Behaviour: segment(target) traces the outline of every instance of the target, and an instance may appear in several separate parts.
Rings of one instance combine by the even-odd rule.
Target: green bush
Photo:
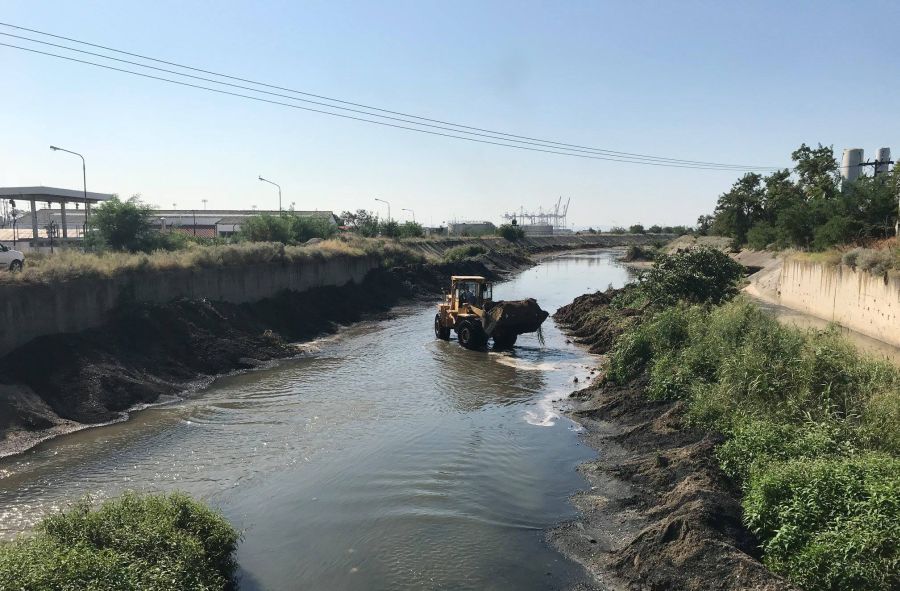
[[[447,250],[442,258],[446,262],[456,262],[483,254],[487,254],[488,250],[485,246],[478,244],[465,244]]]
[[[900,459],[877,453],[868,453],[850,458],[799,459],[770,463],[763,469],[753,470],[744,500],[745,520],[762,541],[765,563],[775,571],[784,574],[805,589],[875,591],[900,588],[900,545],[897,540],[900,521]]]
[[[240,535],[220,514],[182,494],[158,495],[127,494],[93,509],[88,501],[81,501],[67,511],[45,518],[38,527],[35,535],[0,545],[0,589],[58,590],[69,589],[162,591],[166,590],[225,589],[231,584],[236,566],[234,555]]]
[[[294,244],[303,243],[313,238],[327,239],[335,235],[337,230],[333,225],[322,219],[302,217],[286,212],[279,215],[262,214],[248,218],[242,228],[242,238],[254,242],[279,242],[285,244]]]
[[[497,232],[499,236],[511,242],[517,242],[525,237],[525,232],[520,226],[508,224],[504,224],[499,227]]]
[[[424,236],[424,230],[421,224],[411,221],[407,221],[399,227],[400,237],[403,238],[416,238]]]
[[[737,292],[736,282],[743,276],[744,268],[721,251],[704,247],[659,257],[652,268],[644,272],[639,280],[641,291],[654,303],[660,305],[669,305],[681,301],[718,304],[734,296]]]

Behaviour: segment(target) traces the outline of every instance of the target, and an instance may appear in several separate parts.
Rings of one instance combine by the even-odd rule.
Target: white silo
[[[842,163],[840,169],[841,178],[843,183],[855,181],[860,175],[864,156],[864,149],[855,148],[853,149],[844,149],[842,159]]]
[[[891,149],[887,147],[883,147],[878,150],[876,159],[879,163],[875,165],[875,173],[878,174],[887,173],[890,171]]]

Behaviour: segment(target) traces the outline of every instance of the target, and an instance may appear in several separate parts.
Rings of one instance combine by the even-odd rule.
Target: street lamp
[[[207,209],[207,205],[208,199],[205,199],[205,198],[201,200],[203,204],[203,209],[205,210]]]
[[[88,206],[87,194],[86,185],[86,165],[85,160],[82,154],[62,148],[55,146],[51,145],[50,149],[54,151],[61,151],[75,155],[82,159],[83,169],[83,192],[85,207],[85,220],[89,217],[90,210]]]
[[[403,208],[402,207],[402,211],[406,211],[411,213],[413,223],[417,222],[416,221],[415,217],[415,213],[413,209]]]
[[[280,185],[269,180],[264,178],[261,175],[258,177],[260,181],[268,183],[273,185],[278,188],[279,202],[279,212],[283,211],[282,210],[282,200],[281,189]]]
[[[386,204],[388,209],[388,222],[390,222],[391,221],[390,204],[388,201],[382,199],[376,198],[375,197],[375,201],[381,202]]]

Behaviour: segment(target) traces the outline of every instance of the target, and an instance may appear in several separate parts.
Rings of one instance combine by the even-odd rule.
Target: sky
[[[0,0],[0,21],[266,83],[431,118],[566,143],[675,158],[766,166],[790,166],[790,153],[802,143],[833,145],[839,158],[842,148],[862,147],[871,158],[878,147],[889,146],[900,156],[900,80],[896,36],[900,26],[900,3],[840,1],[656,2],[419,1],[345,2],[82,1]],[[571,198],[568,225],[577,227],[640,224],[693,224],[740,175],[739,171],[681,169],[618,163],[519,150],[399,130],[164,83],[0,46],[0,186],[52,186],[81,189],[80,159],[48,149],[51,144],[83,153],[87,161],[87,190],[132,195],[161,207],[226,209],[277,208],[277,189],[258,180],[260,174],[282,185],[284,207],[341,211],[362,208],[388,213],[375,197],[390,201],[394,219],[408,220],[410,208],[425,225],[472,218],[499,221],[504,212],[552,207],[559,197]],[[47,51],[62,51],[1,35],[0,41]],[[1,32],[60,42],[0,26]]]

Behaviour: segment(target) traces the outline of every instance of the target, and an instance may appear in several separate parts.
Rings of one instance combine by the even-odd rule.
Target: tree
[[[519,225],[504,224],[498,227],[498,235],[511,242],[517,242],[525,237],[525,232]]]
[[[650,226],[647,230],[648,233],[654,234],[658,234],[663,233],[664,229],[659,225],[654,225]]]
[[[628,232],[632,234],[644,234],[646,231],[643,225],[639,224],[634,224],[629,227]]]
[[[401,234],[400,227],[397,221],[393,220],[381,221],[378,225],[378,233],[382,236],[390,238],[399,238]]]
[[[350,226],[352,230],[366,237],[374,237],[378,235],[379,227],[379,217],[373,212],[362,209],[359,209],[354,212],[345,211],[340,215],[346,225]]]
[[[729,191],[719,197],[714,214],[714,218],[710,231],[713,234],[731,237],[739,244],[745,243],[747,233],[755,220],[761,217],[765,190],[761,182],[763,177],[756,173],[747,173],[736,182]]]
[[[795,171],[799,179],[798,185],[808,199],[819,198],[829,199],[835,195],[839,181],[839,171],[832,146],[824,147],[820,143],[816,149],[811,148],[804,143],[790,155],[795,164]]]
[[[90,236],[90,241],[95,245],[116,250],[123,250],[133,252],[152,249],[151,228],[152,208],[140,202],[140,196],[136,195],[123,202],[116,196],[105,202],[94,210],[90,219],[90,225],[93,230]]]
[[[424,236],[424,230],[421,224],[412,221],[408,221],[399,226],[400,238],[415,238]]]
[[[292,231],[290,219],[285,215],[281,215],[277,216],[268,214],[261,214],[249,218],[242,225],[242,231],[243,237],[250,241],[257,242],[279,242],[287,244],[292,242]]]

